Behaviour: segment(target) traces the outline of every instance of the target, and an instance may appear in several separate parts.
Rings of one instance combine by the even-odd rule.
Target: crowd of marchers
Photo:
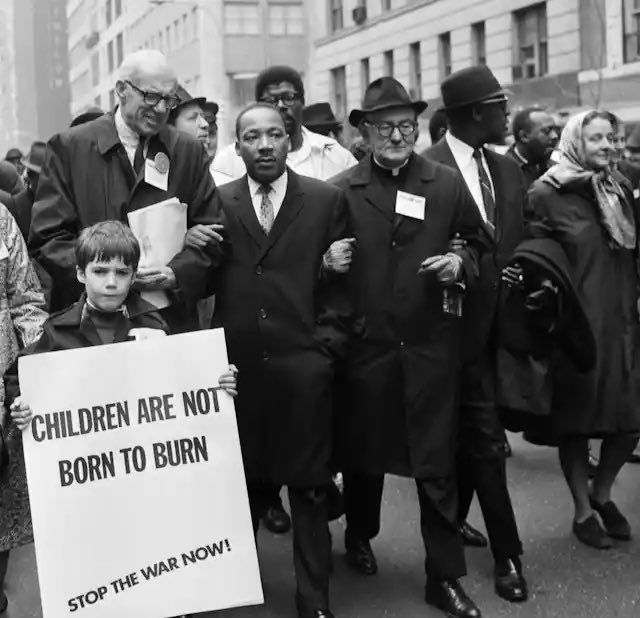
[[[216,104],[188,95],[161,53],[144,49],[125,58],[115,84],[117,106],[110,113],[91,109],[47,142],[35,143],[24,163],[28,184],[24,189],[16,167],[0,193],[0,368],[5,376],[0,458],[0,585],[7,570],[9,551],[33,540],[21,442],[31,411],[21,396],[14,363],[18,355],[120,342],[139,324],[171,334],[223,326],[231,365],[219,382],[236,398],[235,405],[255,538],[261,523],[275,534],[292,530],[296,613],[301,618],[334,617],[328,594],[333,562],[329,521],[344,515],[346,561],[363,576],[376,576],[378,566],[372,542],[379,533],[385,474],[415,479],[425,557],[425,601],[450,616],[475,618],[482,612],[460,584],[466,573],[465,546],[490,546],[495,563],[495,593],[512,604],[528,600],[522,544],[507,482],[508,443],[504,429],[521,432],[533,443],[555,446],[574,506],[572,532],[579,541],[598,550],[632,539],[629,524],[611,496],[621,466],[634,457],[640,426],[638,399],[638,241],[640,168],[634,162],[640,143],[626,142],[623,121],[607,111],[591,109],[572,115],[562,128],[544,108],[524,108],[510,120],[508,95],[487,66],[470,66],[447,77],[441,84],[441,107],[430,115],[431,148],[418,153],[419,120],[428,103],[412,99],[399,81],[386,76],[369,83],[360,108],[351,110],[347,120],[358,137],[349,151],[342,143],[342,128],[326,102],[306,105],[303,77],[289,66],[270,66],[256,77],[255,102],[237,114],[234,143],[217,150]],[[140,245],[127,226],[128,214],[170,198],[186,203],[187,231],[180,250],[165,266],[140,265]],[[476,493],[489,539],[465,521]],[[148,291],[162,291],[170,303],[159,309],[140,297]],[[0,592],[0,614],[9,606],[5,592]],[[287,486],[290,516],[280,496]]]

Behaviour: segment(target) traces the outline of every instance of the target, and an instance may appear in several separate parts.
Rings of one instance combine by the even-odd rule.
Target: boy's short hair
[[[77,265],[83,272],[89,263],[95,260],[99,262],[105,262],[115,258],[121,258],[124,263],[135,271],[137,269],[140,258],[140,245],[129,227],[119,221],[113,220],[107,220],[83,229],[76,243],[75,253]]]

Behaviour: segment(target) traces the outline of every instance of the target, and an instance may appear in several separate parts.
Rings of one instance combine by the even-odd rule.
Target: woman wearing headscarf
[[[44,299],[39,282],[29,258],[25,242],[16,222],[6,208],[0,204],[0,615],[6,611],[8,603],[3,587],[10,550],[33,541],[25,471],[22,449],[22,434],[14,423],[8,423],[4,406],[4,384],[1,378],[17,357],[19,349],[35,342],[40,338],[47,315],[44,310]]]
[[[611,499],[612,486],[621,468],[635,448],[640,427],[640,409],[637,404],[635,376],[638,369],[635,350],[638,325],[637,292],[638,287],[637,256],[637,219],[633,193],[628,181],[611,166],[615,130],[607,113],[588,110],[572,117],[563,130],[560,142],[560,160],[533,185],[529,195],[534,217],[530,227],[532,237],[551,237],[562,246],[573,269],[574,283],[595,337],[597,353],[596,369],[582,374],[560,355],[554,367],[554,396],[550,428],[559,446],[560,463],[573,498],[575,510],[573,530],[578,539],[589,546],[604,549],[612,545],[611,539],[628,540],[631,535],[629,523]],[[591,492],[588,483],[588,438],[602,438],[600,457]]]

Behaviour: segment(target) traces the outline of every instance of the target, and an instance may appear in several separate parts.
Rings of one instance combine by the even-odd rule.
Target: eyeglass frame
[[[374,128],[379,135],[384,138],[390,138],[397,128],[403,138],[409,137],[415,133],[419,126],[418,122],[414,120],[404,120],[399,123],[396,123],[388,121],[384,121],[380,123],[375,123],[365,120],[364,119],[363,124]],[[411,132],[405,133],[399,126],[404,123],[411,123],[412,127]],[[391,128],[390,132],[386,135],[379,128],[381,124],[390,126]]]
[[[123,81],[130,86],[141,95],[145,104],[155,108],[162,101],[164,101],[168,110],[174,110],[180,103],[180,98],[176,95],[161,95],[160,93],[147,91],[143,90],[128,80]],[[146,99],[150,96],[159,98],[155,103],[151,103]],[[169,105],[169,101],[174,101],[173,105]]]
[[[269,104],[277,106],[280,101],[287,107],[293,107],[294,104],[302,99],[302,94],[298,92],[284,92],[277,95],[263,95],[259,100],[260,102]],[[290,101],[284,100],[284,96],[291,97]]]

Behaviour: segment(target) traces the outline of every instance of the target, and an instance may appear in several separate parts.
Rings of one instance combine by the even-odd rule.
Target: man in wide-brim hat
[[[474,618],[481,614],[457,580],[466,573],[464,551],[457,521],[454,451],[457,422],[458,377],[461,297],[458,289],[475,277],[475,266],[482,241],[481,221],[459,174],[421,158],[413,152],[418,134],[417,116],[428,106],[424,101],[412,101],[404,87],[390,76],[372,81],[365,94],[363,105],[349,114],[349,123],[358,128],[372,153],[332,181],[346,192],[353,235],[357,240],[349,274],[356,313],[354,317],[355,333],[340,375],[336,398],[339,406],[336,416],[336,452],[343,471],[346,521],[345,543],[349,565],[363,575],[375,575],[378,566],[370,542],[379,533],[384,474],[389,473],[415,478],[419,498],[421,529],[426,552],[426,601],[457,617]],[[450,239],[459,234],[468,244],[458,254],[448,251]]]
[[[461,385],[458,472],[459,521],[465,545],[487,546],[487,539],[466,522],[473,494],[477,492],[495,562],[494,571],[495,592],[509,602],[523,602],[529,597],[521,562],[522,546],[507,484],[506,459],[507,452],[505,434],[498,413],[497,333],[499,329],[499,299],[509,283],[503,281],[504,277],[520,276],[510,272],[509,260],[523,237],[523,217],[526,195],[524,180],[520,167],[514,160],[485,148],[485,144],[501,142],[508,130],[507,93],[487,66],[472,66],[454,73],[441,83],[441,94],[449,128],[443,139],[422,154],[428,159],[448,166],[461,173],[490,238],[490,250],[481,255],[479,279],[469,284],[465,294],[464,334],[462,343],[463,365]]]
[[[305,107],[302,112],[302,124],[309,130],[322,135],[338,139],[342,131],[342,123],[337,120],[329,102],[318,102]]]

